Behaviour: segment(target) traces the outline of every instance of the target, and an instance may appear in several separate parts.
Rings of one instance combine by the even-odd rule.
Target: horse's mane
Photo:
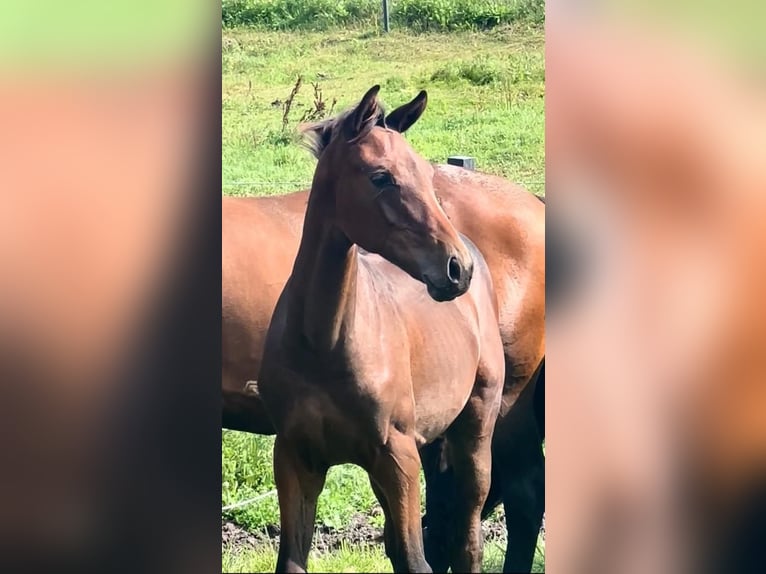
[[[318,159],[324,150],[329,144],[335,134],[342,131],[340,128],[348,117],[356,111],[358,104],[347,109],[332,117],[314,123],[304,124],[299,128],[302,135],[301,144],[307,149]],[[385,120],[386,114],[385,109],[379,102],[374,120],[376,125],[386,127]]]

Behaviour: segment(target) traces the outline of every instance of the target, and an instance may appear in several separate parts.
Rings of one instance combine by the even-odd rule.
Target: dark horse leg
[[[280,536],[280,544],[276,572],[306,572],[307,563],[314,530],[317,501],[325,482],[327,467],[308,464],[299,451],[281,437],[277,436],[274,449],[274,470],[279,502],[281,527]]]
[[[428,562],[436,572],[446,572],[450,564],[450,554],[454,544],[452,536],[454,529],[452,511],[451,506],[456,496],[453,470],[446,459],[446,442],[444,438],[439,438],[421,448],[420,453],[426,484],[426,513],[423,519],[425,555]]]
[[[420,461],[414,437],[405,434],[391,427],[386,445],[382,447],[367,470],[377,489],[376,494],[386,503],[381,505],[388,510],[386,518],[387,550],[395,572],[433,572],[425,559],[420,517],[420,502],[419,481]]]
[[[493,486],[499,489],[504,503],[508,540],[503,570],[507,573],[529,573],[532,567],[545,505],[545,481],[544,458],[541,447],[540,424],[534,408],[537,386],[543,382],[538,376],[523,391],[509,413],[498,421],[493,448],[494,459]]]
[[[529,461],[523,473],[505,481],[503,493],[508,539],[503,571],[507,573],[529,573],[532,567],[544,511],[544,496],[545,488],[544,465],[542,453],[539,453],[539,460]]]

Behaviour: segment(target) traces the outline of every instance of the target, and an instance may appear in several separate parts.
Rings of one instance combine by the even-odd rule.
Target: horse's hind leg
[[[276,572],[306,572],[307,563],[314,529],[317,500],[325,482],[327,467],[312,468],[300,455],[293,446],[278,436],[275,443],[274,454],[274,470],[279,502],[281,527],[280,536],[280,544]]]
[[[390,542],[388,551],[395,572],[433,572],[424,557],[420,512],[420,486],[419,481],[420,461],[414,437],[409,436],[391,427],[387,444],[383,446],[368,469],[371,479],[376,485],[386,502],[389,513],[387,517],[387,526]]]
[[[436,572],[446,572],[450,564],[450,556],[453,545],[453,526],[452,507],[456,495],[454,487],[454,474],[451,467],[443,463],[445,442],[442,437],[419,449],[426,483],[426,513],[423,519],[425,556],[427,561]]]
[[[498,420],[495,430],[493,449],[494,486],[501,489],[505,510],[508,539],[503,572],[531,572],[545,505],[545,479],[544,458],[541,447],[543,426],[539,416],[537,400],[539,385],[545,383],[540,377],[526,386],[509,412]]]
[[[449,455],[454,471],[455,493],[453,508],[454,541],[451,564],[453,572],[480,572],[483,552],[483,537],[481,527],[481,513],[489,492],[492,460],[491,447],[493,432],[499,407],[499,395],[502,384],[487,383],[477,380],[474,393],[461,413],[446,434],[449,447]]]
[[[508,536],[508,543],[503,570],[507,573],[519,573],[530,572],[532,567],[544,511],[545,496],[544,460],[541,451],[538,458],[529,459],[517,475],[504,480],[503,494]]]

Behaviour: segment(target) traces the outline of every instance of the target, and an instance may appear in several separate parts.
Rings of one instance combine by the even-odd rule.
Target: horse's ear
[[[349,141],[355,140],[367,134],[374,126],[378,120],[378,116],[381,114],[377,99],[377,95],[380,89],[380,85],[376,85],[369,89],[353,112],[347,117],[344,123],[344,133]]]
[[[403,134],[418,120],[425,110],[427,103],[427,92],[423,89],[412,101],[397,108],[386,117],[386,126]]]
[[[333,131],[331,121],[326,120],[315,123],[304,123],[299,126],[299,131],[303,137],[302,143],[318,160],[324,150],[330,142]]]

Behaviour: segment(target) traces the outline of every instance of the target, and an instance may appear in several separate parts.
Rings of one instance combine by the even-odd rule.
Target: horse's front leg
[[[368,470],[371,480],[375,482],[378,492],[385,500],[388,512],[386,517],[387,548],[395,572],[418,572],[429,573],[433,571],[425,559],[421,526],[419,481],[420,461],[415,439],[391,427],[387,442],[380,450]]]
[[[371,487],[384,513],[384,546],[387,557],[392,560],[394,560],[395,542],[393,535],[393,524],[390,511],[388,507],[388,503],[382,490],[377,485],[371,478],[370,483]]]
[[[306,572],[307,565],[314,529],[317,501],[325,482],[327,468],[311,468],[298,454],[291,444],[278,435],[274,446],[274,471],[279,500],[281,528],[280,535],[280,544],[276,572]]]

